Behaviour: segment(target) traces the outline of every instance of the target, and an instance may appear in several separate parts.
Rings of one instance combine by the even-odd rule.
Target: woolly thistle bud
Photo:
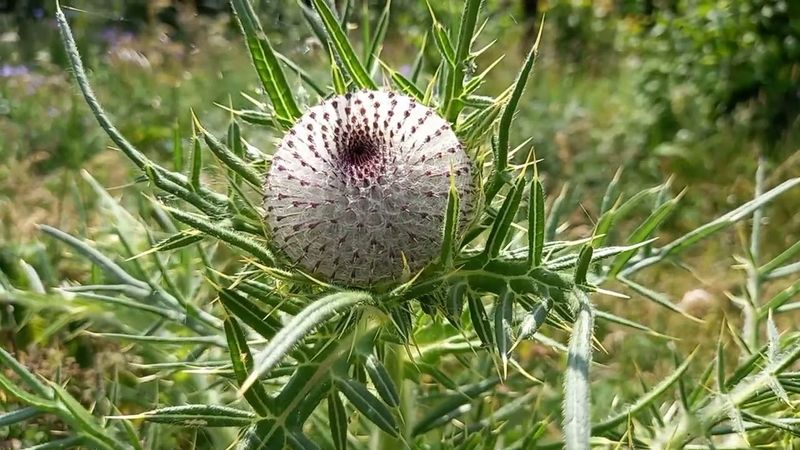
[[[289,258],[306,269],[333,281],[353,285],[368,285],[400,278],[406,263],[413,272],[430,263],[440,253],[451,172],[459,195],[461,229],[471,217],[475,193],[470,160],[447,122],[432,110],[408,97],[391,92],[361,91],[334,97],[309,109],[287,133],[274,155],[265,187],[265,209],[275,245]]]

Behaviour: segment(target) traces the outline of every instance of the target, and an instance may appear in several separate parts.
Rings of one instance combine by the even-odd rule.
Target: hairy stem
[[[759,322],[759,308],[761,300],[761,281],[758,270],[760,255],[761,224],[763,216],[763,207],[758,207],[753,211],[750,241],[750,267],[748,268],[747,293],[749,300],[744,309],[743,334],[745,341],[751,350],[758,348]],[[756,173],[754,199],[762,195],[764,182],[766,164],[763,156],[759,155]]]

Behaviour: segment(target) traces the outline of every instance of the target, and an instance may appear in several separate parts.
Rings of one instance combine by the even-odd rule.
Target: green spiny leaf
[[[399,430],[396,422],[391,412],[382,402],[369,392],[364,385],[354,380],[337,377],[334,381],[336,386],[355,408],[365,416],[369,420],[390,435],[395,437],[399,435]]]
[[[110,418],[143,419],[150,422],[193,427],[218,427],[247,426],[254,422],[257,416],[249,412],[233,408],[213,405],[194,404],[161,408],[134,415],[122,416],[115,416]]]
[[[459,214],[460,210],[459,205],[459,194],[455,184],[455,178],[451,172],[447,204],[445,212],[445,221],[443,229],[443,236],[441,253],[440,257],[441,263],[444,268],[452,267],[453,255],[457,250],[457,243],[459,228]]]
[[[486,242],[486,255],[490,258],[496,258],[501,249],[519,208],[520,203],[524,188],[525,178],[521,175],[515,184],[509,191],[502,205],[498,211],[496,218]]]
[[[230,228],[224,227],[211,221],[210,218],[206,218],[170,207],[165,206],[164,209],[168,211],[177,220],[202,232],[243,250],[265,263],[270,264],[274,264],[274,258],[269,250],[260,244],[254,241],[251,237]]]
[[[366,359],[364,366],[368,375],[373,385],[383,401],[392,408],[398,406],[400,399],[393,381],[387,370],[374,354],[370,354]]]
[[[450,395],[433,408],[415,424],[412,430],[412,436],[418,436],[448,423],[452,420],[463,415],[471,410],[471,401],[482,396],[499,383],[500,379],[496,377],[492,377],[475,384],[461,388],[458,393]]]
[[[219,292],[220,299],[225,308],[264,338],[268,339],[272,339],[276,333],[281,327],[281,322],[277,318],[263,310],[260,306],[248,298],[241,295],[231,290],[226,289]]]
[[[470,50],[481,5],[484,0],[465,0],[460,23],[456,52],[454,60],[457,64],[452,70],[448,71],[448,80],[443,105],[446,112],[445,117],[450,123],[455,123],[462,106],[453,100],[460,96],[463,88],[463,83],[466,73],[467,65],[471,62]]]
[[[230,358],[237,381],[240,385],[245,381],[248,375],[252,370],[253,362],[253,358],[247,345],[246,337],[241,327],[236,319],[232,317],[228,317],[224,322],[224,328],[229,350]],[[269,414],[272,402],[262,385],[258,383],[244,393],[244,397],[258,415],[263,416]]]
[[[208,147],[220,161],[236,174],[240,176],[255,188],[260,190],[262,182],[261,176],[237,154],[221,142],[209,132],[202,127],[195,116],[196,128],[203,136]],[[237,139],[239,147],[241,148],[241,139]]]
[[[575,271],[574,278],[575,283],[579,285],[585,285],[588,269],[592,259],[593,249],[592,245],[587,243],[582,248],[579,254]]]
[[[498,140],[496,157],[494,161],[492,180],[488,183],[486,194],[487,202],[491,200],[500,189],[504,183],[502,174],[507,170],[508,162],[508,152],[510,148],[509,138],[512,121],[528,80],[532,71],[538,53],[538,49],[541,36],[541,29],[540,27],[539,36],[531,48],[515,81],[513,90],[503,110],[498,127]]]
[[[498,354],[500,355],[504,379],[507,375],[508,358],[510,354],[512,343],[511,331],[513,319],[513,310],[515,294],[509,288],[499,295],[495,304],[494,313],[494,324],[495,342],[497,346]]]
[[[479,296],[468,291],[468,304],[471,321],[477,335],[483,344],[488,348],[493,348],[492,332],[487,313]]]
[[[263,86],[269,96],[279,120],[284,126],[288,126],[302,115],[292,95],[292,91],[287,82],[274,51],[249,0],[231,0],[232,6],[241,28],[254,65]]]
[[[376,25],[375,32],[365,54],[365,66],[369,74],[373,73],[377,64],[378,59],[382,48],[389,22],[389,17],[391,5],[391,0],[387,0]]]
[[[318,13],[330,37],[331,41],[345,68],[358,86],[364,89],[376,90],[376,85],[365,68],[359,60],[340,24],[339,24],[330,7],[324,0],[312,0],[315,9]]]
[[[347,440],[348,416],[343,404],[339,397],[339,393],[335,391],[331,391],[328,396],[328,413],[330,430],[334,445],[335,450],[344,450],[348,449]]]
[[[679,195],[677,198],[667,201],[660,206],[633,232],[628,240],[628,244],[635,244],[643,241],[649,237],[671,214],[675,210],[682,195]],[[617,275],[634,254],[635,250],[631,250],[618,255],[611,264],[611,267],[608,275],[612,277]]]
[[[529,196],[528,209],[528,266],[532,267],[541,265],[544,245],[544,227],[545,223],[544,208],[544,190],[537,175],[531,183]]]

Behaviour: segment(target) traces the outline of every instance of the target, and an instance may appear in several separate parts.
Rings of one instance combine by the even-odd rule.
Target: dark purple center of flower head
[[[368,182],[376,180],[383,174],[387,165],[388,149],[388,143],[383,136],[366,124],[358,124],[361,126],[345,126],[343,130],[338,133],[338,137],[335,142],[336,148],[335,154],[343,174],[347,176],[349,182]]]
[[[284,137],[273,156],[270,172],[265,184],[264,208],[274,244],[288,260],[316,275],[345,285],[364,286],[400,279],[407,273],[420,270],[439,255],[442,242],[444,215],[452,182],[459,192],[460,224],[463,230],[472,216],[475,198],[470,159],[447,121],[430,108],[408,97],[384,91],[360,91],[334,97],[308,109]]]

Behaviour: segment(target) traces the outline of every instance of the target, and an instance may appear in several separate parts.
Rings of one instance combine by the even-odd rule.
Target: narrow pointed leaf
[[[481,397],[498,384],[500,379],[496,377],[492,377],[475,384],[460,388],[457,393],[450,395],[435,406],[413,426],[412,436],[417,436],[442,426],[470,411],[471,407],[470,403],[474,400]]]
[[[333,87],[336,94],[342,95],[346,93],[348,89],[346,80],[338,63],[334,57],[333,59],[333,48],[330,49],[331,55],[331,74]]]
[[[677,207],[680,198],[676,198],[662,204],[633,232],[628,240],[628,244],[635,244],[643,241],[649,237],[672,213]],[[611,264],[608,275],[612,277],[616,276],[635,253],[635,250],[629,250],[617,256]]]
[[[366,360],[364,366],[375,389],[385,403],[391,407],[398,406],[400,399],[393,380],[387,370],[374,354],[370,354]]]
[[[445,93],[445,98],[443,103],[446,113],[445,118],[454,124],[463,106],[453,100],[460,97],[463,87],[463,83],[467,69],[466,64],[469,64],[470,59],[470,50],[481,5],[484,0],[465,0],[460,23],[455,57],[454,60],[457,65],[452,70],[448,71],[448,88]]]
[[[244,36],[251,58],[263,87],[267,93],[279,119],[284,125],[288,126],[301,115],[300,111],[292,95],[292,91],[287,81],[274,51],[249,0],[231,0],[232,6]]]
[[[285,450],[286,436],[283,427],[278,425],[274,419],[264,419],[257,422],[253,425],[247,428],[237,445],[235,450]]]
[[[39,378],[32,373],[20,363],[20,362],[4,349],[0,346],[0,365],[4,366],[12,370],[25,384],[32,391],[37,395],[44,398],[52,398],[52,392],[49,387],[42,383]]]
[[[249,425],[255,421],[257,417],[252,413],[233,408],[220,406],[196,404],[161,408],[134,415],[124,416],[116,416],[111,418],[143,419],[150,422],[196,427],[236,427]]]
[[[244,234],[229,228],[223,227],[218,224],[212,222],[210,218],[206,218],[170,207],[165,206],[164,209],[170,213],[175,219],[200,231],[241,249],[265,263],[272,265],[275,261],[268,249],[253,240],[253,238]]]
[[[42,414],[42,411],[34,407],[24,407],[16,410],[0,414],[0,427],[7,427],[36,417]]]
[[[370,78],[369,74],[358,58],[341,26],[334,15],[328,4],[323,0],[312,0],[314,8],[318,13],[326,29],[332,43],[346,70],[360,88],[376,90],[375,82]]]
[[[477,294],[469,293],[468,296],[468,306],[472,325],[478,337],[487,348],[493,348],[494,344],[493,343],[491,326],[486,311],[480,298]]]
[[[264,338],[271,339],[282,326],[279,320],[262,309],[259,305],[248,298],[241,295],[231,290],[225,289],[219,292],[220,299],[225,308]]]
[[[278,52],[275,52],[277,58],[291,70],[297,74],[318,96],[326,96],[326,91],[322,89],[313,76],[306,71],[287,57]]]
[[[320,447],[312,441],[300,431],[296,430],[294,431],[290,431],[287,435],[287,441],[294,450],[316,450]]]
[[[438,50],[451,69],[452,70],[456,67],[455,54],[453,47],[448,34],[443,25],[434,18],[433,27],[433,31],[434,41]]]
[[[391,0],[387,0],[375,28],[375,32],[365,55],[365,66],[369,74],[373,73],[377,64],[386,34],[388,27],[391,4]]]
[[[544,189],[537,175],[531,183],[529,196],[528,209],[528,266],[533,267],[541,265],[544,245],[544,228],[545,224],[544,207]]]
[[[195,191],[199,191],[201,185],[200,178],[203,165],[202,160],[202,151],[199,139],[196,135],[193,139],[192,154],[192,162],[190,176],[189,178],[191,187]]]
[[[365,416],[369,420],[381,429],[392,436],[398,436],[399,430],[396,422],[391,412],[380,400],[370,393],[364,385],[354,380],[340,378],[336,378],[335,381],[336,386],[355,408]]]
[[[668,257],[676,255],[689,248],[699,241],[748,217],[757,209],[766,205],[786,192],[800,185],[800,177],[790,179],[777,186],[754,199],[705,224],[664,246],[660,248],[654,256],[642,260],[623,271],[624,276],[650,266]]]
[[[440,258],[444,268],[452,267],[453,255],[457,250],[457,245],[459,226],[459,195],[455,183],[455,179],[451,173],[450,180],[450,185],[448,193],[448,199],[445,214],[445,221],[443,229],[443,236],[441,253]]]
[[[539,43],[541,35],[540,29],[540,36],[535,42],[528,53],[521,69],[518,74],[514,84],[513,90],[503,110],[498,127],[498,140],[496,157],[494,163],[492,179],[488,184],[487,193],[487,199],[491,199],[503,185],[504,181],[501,175],[507,170],[508,162],[508,154],[510,147],[509,139],[512,121],[528,80],[533,69],[538,52]]]
[[[655,303],[679,314],[685,317],[698,322],[703,322],[699,319],[690,315],[671,302],[667,296],[659,292],[654,291],[646,287],[632,281],[626,278],[618,278],[621,282],[630,288],[635,292],[641,295],[647,299]]]
[[[229,349],[230,358],[237,381],[241,385],[246,379],[248,375],[252,370],[253,362],[253,358],[247,345],[246,337],[241,327],[235,318],[229,316],[224,322],[224,328]],[[244,393],[244,397],[256,413],[263,417],[270,413],[271,400],[261,384],[256,383],[251,389]]]
[[[586,243],[582,248],[579,254],[575,271],[574,278],[575,283],[581,285],[586,284],[586,278],[589,266],[592,260],[593,248],[590,244]]]
[[[516,183],[509,191],[506,198],[498,211],[497,216],[495,220],[486,243],[486,255],[490,258],[495,258],[500,252],[519,208],[520,203],[524,188],[525,181],[524,177],[520,176]]]
[[[328,396],[328,412],[329,424],[335,450],[344,450],[348,449],[347,440],[348,416],[343,404],[337,391],[331,391]]]
[[[465,295],[468,288],[468,283],[461,281],[449,287],[447,294],[445,305],[445,317],[453,326],[458,328],[459,326],[465,300]]]
[[[209,132],[204,129],[198,122],[196,125],[198,129],[203,136],[206,143],[214,155],[227,167],[245,180],[252,186],[260,189],[262,182],[261,176],[237,154],[221,142]],[[239,138],[238,142],[241,147],[241,141]]]
[[[508,360],[512,344],[511,330],[513,319],[514,293],[509,288],[498,296],[495,306],[494,313],[494,325],[495,341],[498,353],[500,355],[504,377],[506,376]]]

